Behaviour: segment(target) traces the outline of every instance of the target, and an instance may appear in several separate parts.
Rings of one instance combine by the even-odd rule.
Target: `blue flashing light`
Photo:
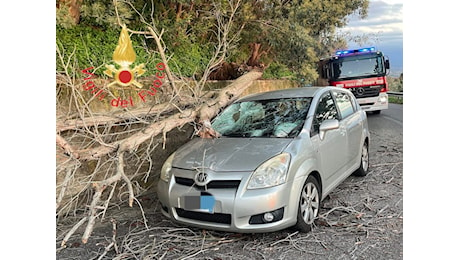
[[[348,50],[340,50],[335,53],[338,56],[342,56],[357,53],[362,53],[373,52],[375,51],[375,47],[368,47],[364,48]]]
[[[366,48],[358,49],[358,52],[370,52],[375,51],[375,48],[373,47],[369,47],[371,48]]]

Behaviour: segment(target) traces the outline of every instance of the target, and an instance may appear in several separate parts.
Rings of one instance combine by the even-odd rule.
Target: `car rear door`
[[[334,182],[333,176],[340,173],[342,168],[344,167],[347,162],[347,151],[348,153],[347,144],[346,131],[345,127],[341,125],[339,128],[327,131],[322,141],[319,136],[319,127],[324,120],[333,119],[339,120],[339,114],[337,108],[330,92],[328,92],[323,94],[319,101],[314,114],[312,127],[310,136],[313,146],[317,149],[319,164],[321,168],[320,170],[323,177],[323,181],[324,187],[327,187]]]
[[[352,103],[352,97],[347,93],[343,91],[337,90],[333,90],[334,97],[336,101],[337,107],[339,111],[341,119],[341,124],[346,128],[347,134],[347,144],[346,146],[348,150],[347,162],[351,164],[355,163],[360,154],[361,146],[361,142],[363,130],[363,123],[361,119],[360,115],[356,110]]]

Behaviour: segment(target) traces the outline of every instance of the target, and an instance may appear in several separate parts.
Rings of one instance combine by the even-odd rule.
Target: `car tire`
[[[367,175],[369,167],[369,152],[368,143],[366,142],[364,142],[362,149],[361,155],[361,159],[360,166],[354,173],[355,176],[360,176],[362,177]]]
[[[373,111],[373,114],[380,114],[381,112],[381,110],[377,110]]]
[[[320,186],[318,182],[314,176],[310,175],[305,182],[300,193],[300,197],[298,207],[297,222],[295,226],[299,231],[303,232],[307,232],[311,231],[315,219],[318,217],[321,204],[321,191]]]

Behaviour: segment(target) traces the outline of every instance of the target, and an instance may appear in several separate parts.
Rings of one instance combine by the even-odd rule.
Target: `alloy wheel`
[[[319,193],[317,188],[313,183],[309,182],[307,182],[302,191],[301,197],[300,208],[301,215],[305,223],[310,224],[312,224],[315,218],[317,217],[319,209],[320,202]]]

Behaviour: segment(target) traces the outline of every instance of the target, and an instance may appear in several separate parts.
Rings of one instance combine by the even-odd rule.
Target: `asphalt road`
[[[401,127],[403,123],[403,105],[399,104],[391,104],[390,102],[389,107],[389,109],[387,110],[383,110],[380,115],[380,116],[384,118],[400,125]]]
[[[386,110],[382,110],[380,114],[368,113],[368,123],[370,132],[377,136],[380,136],[388,141],[399,143],[402,147],[403,127],[403,105],[397,104],[389,104],[389,108]],[[372,151],[372,141],[373,137],[371,135],[371,153]]]

